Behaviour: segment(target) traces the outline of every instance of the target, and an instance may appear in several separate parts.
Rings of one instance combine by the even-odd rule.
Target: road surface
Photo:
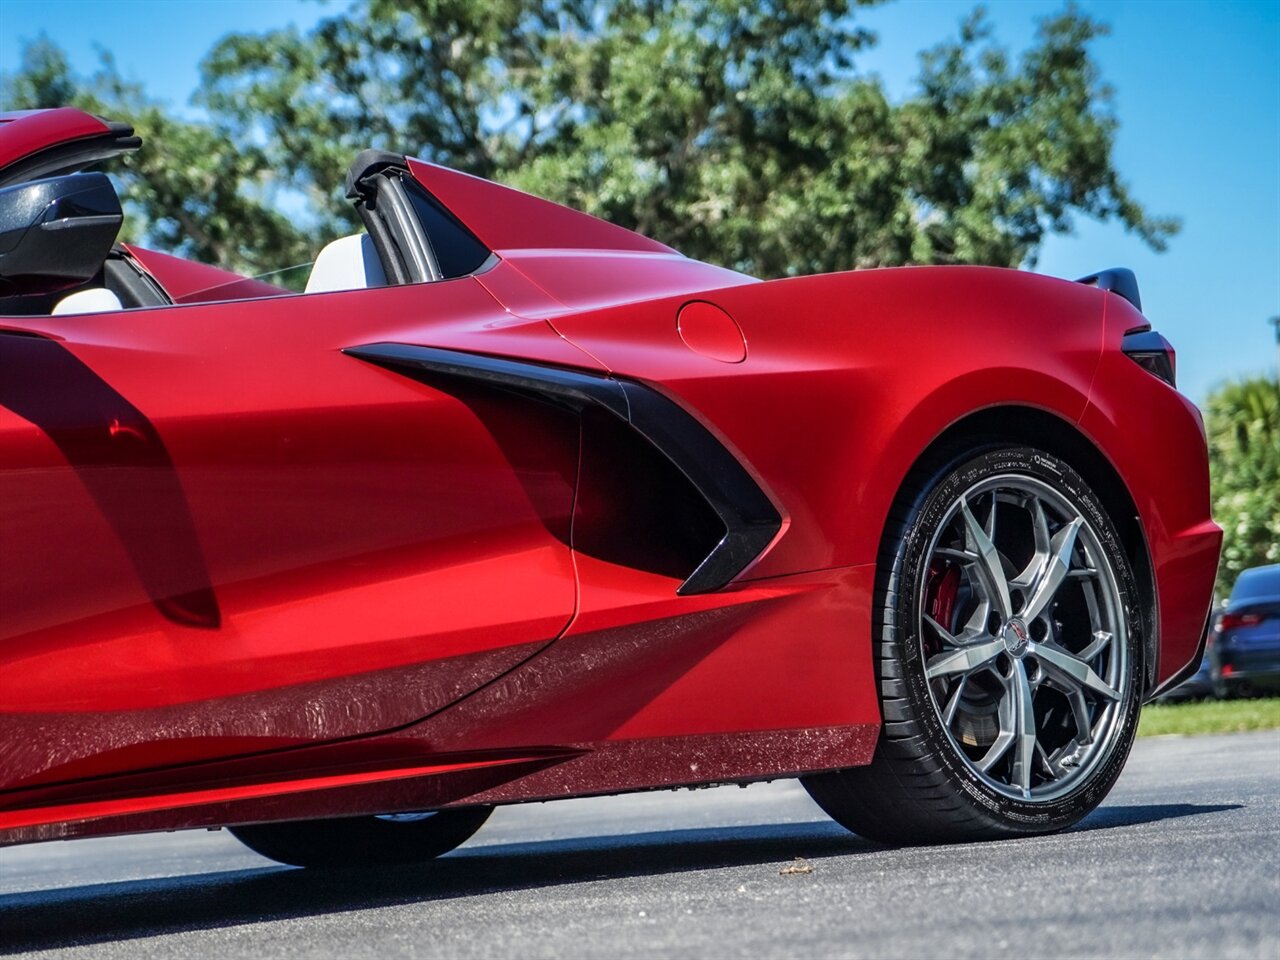
[[[910,957],[1280,957],[1280,730],[1263,733],[1141,740],[1110,800],[1077,828],[1059,836],[952,847],[882,849],[829,823],[795,782],[500,808],[470,844],[424,869],[324,874],[273,866],[221,831],[53,843],[0,850],[0,951],[47,951],[71,957],[370,957]],[[800,856],[811,872],[779,873]]]

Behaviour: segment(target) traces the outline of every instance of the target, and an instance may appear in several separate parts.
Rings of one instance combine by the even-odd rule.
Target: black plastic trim
[[[409,174],[406,156],[370,148],[358,154],[348,172],[346,180],[347,196],[355,201],[356,208],[373,242],[388,278],[394,284],[431,282],[472,275],[491,267],[495,255]],[[415,206],[415,199],[420,199],[431,206],[446,225],[464,235],[474,248],[471,269],[447,273],[435,245],[441,241]]]
[[[345,180],[346,198],[354,200],[368,196],[371,190],[366,180],[389,167],[407,170],[407,161],[405,155],[377,149],[365,149],[357,155],[349,169]]]
[[[1126,353],[1138,353],[1167,352],[1170,346],[1167,340],[1159,333],[1153,330],[1148,329],[1131,331],[1122,336],[1122,350]]]
[[[1142,310],[1139,288],[1135,274],[1129,268],[1110,268],[1080,279],[1076,282],[1088,285],[1095,286],[1099,289],[1117,294],[1135,307],[1138,311]]]
[[[109,254],[103,266],[102,285],[117,295],[126,309],[171,305],[172,300],[150,274],[122,247],[116,246]]]
[[[390,284],[396,285],[410,283],[409,275],[385,219],[374,198],[357,202],[357,211],[372,241],[385,274]]]
[[[782,526],[780,513],[740,462],[687,410],[658,391],[642,383],[568,369],[457,351],[393,343],[377,343],[344,349],[344,353],[424,382],[442,376],[462,379],[533,396],[577,410],[590,406],[600,407],[623,421],[669,460],[690,481],[725,526],[725,535],[676,591],[682,595],[705,593],[724,587],[764,551]]]
[[[422,266],[415,267],[410,249],[412,241],[404,235],[403,222],[403,198],[399,204],[386,196],[385,186],[392,177],[379,177],[383,172],[408,170],[405,155],[374,149],[365,149],[357,155],[346,175],[346,196],[355,201],[356,210],[366,228],[390,283],[394,285],[422,282]]]
[[[114,244],[124,216],[114,188],[104,173],[73,174],[14,184],[0,189],[0,290],[5,294],[46,294],[75,287],[97,275]]]
[[[440,268],[423,226],[413,208],[404,181],[398,176],[382,177],[378,186],[377,201],[387,219],[387,225],[403,257],[410,283],[433,282],[443,278]]]
[[[1149,329],[1141,329],[1124,334],[1122,339],[1121,350],[1146,370],[1176,388],[1176,372],[1171,344],[1160,333]]]

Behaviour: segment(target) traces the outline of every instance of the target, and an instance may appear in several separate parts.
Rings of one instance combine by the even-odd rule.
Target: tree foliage
[[[206,56],[198,102],[208,122],[179,121],[116,72],[108,59],[93,78],[74,77],[58,50],[45,40],[27,48],[22,68],[3,82],[3,101],[16,107],[71,101],[134,123],[153,149],[124,167],[127,199],[155,242],[229,266],[280,267],[303,258],[308,246],[353,228],[352,211],[339,194],[343,174],[355,152],[371,146],[411,153],[565,202],[652,236],[694,256],[764,276],[910,263],[1030,264],[1048,233],[1068,231],[1076,214],[1117,220],[1158,250],[1177,229],[1176,220],[1148,215],[1120,179],[1112,158],[1116,119],[1088,47],[1106,28],[1071,7],[1041,23],[1036,45],[1016,60],[996,44],[980,11],[965,20],[956,36],[922,55],[917,89],[900,103],[891,101],[878,78],[859,73],[855,60],[875,39],[859,25],[857,8],[873,0],[600,0],[358,0],[348,12],[321,20],[310,32],[288,29],[223,37]],[[285,216],[305,201],[311,214]]]
[[[128,216],[122,235],[133,238],[145,237],[151,246],[239,271],[258,273],[310,259],[313,241],[297,230],[272,201],[270,173],[261,150],[229,139],[211,125],[180,120],[138,86],[123,79],[110,56],[104,54],[98,71],[87,77],[74,77],[61,50],[44,37],[24,47],[21,69],[0,81],[0,102],[11,108],[33,109],[73,104],[98,115],[129,122],[144,141],[144,148],[111,165]]]
[[[1254,566],[1280,562],[1280,385],[1262,376],[1225,384],[1211,393],[1204,409],[1209,448],[1213,515],[1224,530],[1224,544],[1218,578],[1218,593],[1225,598],[1241,571]]]

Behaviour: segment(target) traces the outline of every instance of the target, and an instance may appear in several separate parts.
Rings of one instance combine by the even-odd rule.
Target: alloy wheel
[[[918,632],[929,694],[949,739],[972,772],[998,792],[1022,801],[1050,801],[1070,792],[1109,753],[1125,703],[1132,696],[1123,604],[1117,579],[1093,525],[1065,496],[1044,482],[1028,476],[1009,474],[990,477],[964,491],[947,509],[931,540],[918,602]]]

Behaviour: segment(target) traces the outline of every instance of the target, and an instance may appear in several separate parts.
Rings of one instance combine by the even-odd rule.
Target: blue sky
[[[1113,29],[1094,49],[1104,77],[1116,90],[1115,108],[1121,122],[1116,151],[1117,166],[1150,212],[1182,216],[1185,225],[1165,254],[1154,254],[1116,225],[1079,220],[1072,235],[1051,238],[1043,248],[1037,271],[1072,278],[1110,266],[1129,266],[1139,275],[1146,315],[1178,348],[1180,386],[1197,402],[1224,377],[1276,371],[1276,335],[1266,319],[1280,313],[1280,0],[1085,0],[1078,5]],[[45,32],[62,45],[77,69],[88,71],[96,62],[95,45],[112,51],[124,73],[143,82],[152,94],[183,107],[197,83],[199,60],[215,39],[232,30],[258,31],[293,23],[303,28],[347,8],[347,0],[112,0],[0,0],[0,70],[14,69],[22,41]],[[955,33],[960,19],[976,5],[968,0],[903,0],[859,13],[860,20],[880,35],[879,45],[859,58],[860,69],[880,74],[893,95],[909,92],[918,52]],[[1016,53],[1031,44],[1037,19],[1063,9],[1058,0],[987,0],[998,41]]]

